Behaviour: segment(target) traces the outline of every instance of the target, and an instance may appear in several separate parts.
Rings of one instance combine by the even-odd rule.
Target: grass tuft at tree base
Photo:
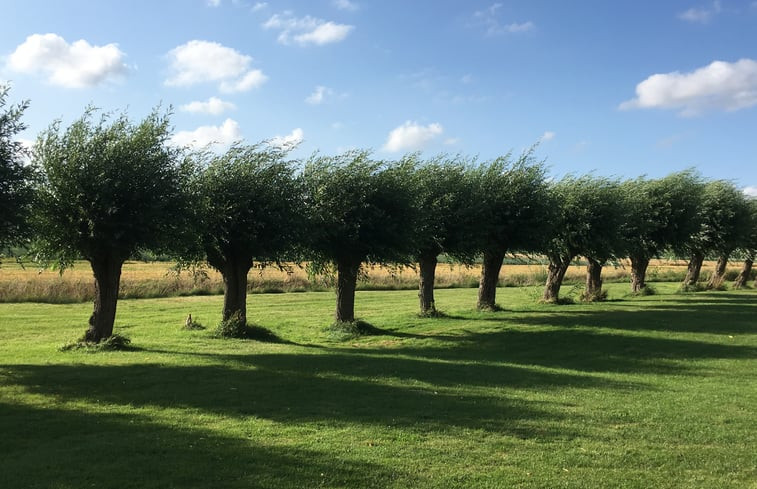
[[[263,327],[254,325],[250,325],[243,320],[239,314],[235,312],[229,319],[222,321],[215,330],[214,335],[217,338],[232,339],[247,339],[270,343],[284,343],[285,341],[274,333]]]
[[[325,329],[329,336],[329,339],[337,341],[346,341],[358,338],[364,336],[379,336],[385,334],[385,331],[363,320],[359,320],[352,321],[336,321]]]
[[[126,351],[135,349],[131,346],[131,339],[123,334],[115,333],[109,337],[99,342],[85,341],[84,337],[74,341],[63,344],[59,347],[59,351],[63,352],[77,350],[84,350],[88,352],[111,351]]]

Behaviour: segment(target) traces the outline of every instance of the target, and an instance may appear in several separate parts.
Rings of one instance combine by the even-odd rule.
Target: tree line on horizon
[[[394,162],[375,159],[369,151],[355,150],[336,155],[316,154],[304,161],[289,158],[289,149],[266,144],[235,144],[222,154],[172,147],[169,114],[155,110],[140,122],[133,122],[124,114],[100,114],[88,108],[83,116],[64,129],[58,120],[41,133],[29,152],[13,137],[25,128],[21,118],[28,102],[5,109],[8,87],[0,87],[0,248],[22,243],[36,261],[54,264],[62,270],[82,257],[91,264],[95,283],[94,307],[84,339],[95,344],[112,336],[123,262],[143,250],[168,254],[186,266],[204,262],[221,273],[224,285],[223,321],[246,328],[247,275],[251,267],[306,260],[312,272],[336,275],[336,322],[355,322],[355,289],[361,269],[367,263],[418,264],[420,314],[437,315],[433,281],[438,258],[442,253],[464,263],[483,261],[476,308],[496,311],[496,290],[505,254],[514,252],[544,255],[549,261],[543,301],[560,302],[559,290],[569,265],[580,256],[588,261],[584,300],[602,300],[602,266],[615,259],[630,258],[632,293],[649,293],[645,277],[650,260],[667,251],[690,260],[683,287],[697,288],[703,259],[714,256],[718,263],[706,287],[720,288],[728,260],[738,250],[747,258],[735,286],[745,286],[750,277],[757,244],[757,200],[746,196],[727,180],[707,180],[691,169],[657,179],[639,178],[627,180],[589,175],[549,179],[545,165],[533,157],[533,150],[484,161],[460,155],[442,155],[426,159],[411,153]]]

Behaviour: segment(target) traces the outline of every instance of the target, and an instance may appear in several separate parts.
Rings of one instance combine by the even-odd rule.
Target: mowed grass
[[[610,302],[561,306],[537,304],[541,288],[499,288],[498,295],[503,312],[475,313],[475,289],[438,290],[437,303],[448,317],[426,320],[416,317],[417,299],[414,291],[362,291],[357,294],[357,314],[384,333],[343,342],[332,340],[325,328],[331,321],[333,292],[255,295],[248,298],[250,321],[271,330],[286,343],[212,339],[212,327],[220,320],[221,296],[120,301],[116,329],[134,340],[132,352],[57,352],[57,346],[82,334],[91,304],[0,304],[0,488],[510,488],[732,488],[757,487],[757,293],[753,290],[676,295],[677,284],[657,284],[658,296],[627,297],[628,284],[610,284]],[[181,328],[188,313],[210,328],[187,332]]]

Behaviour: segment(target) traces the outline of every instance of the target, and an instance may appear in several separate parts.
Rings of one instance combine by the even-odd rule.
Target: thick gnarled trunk
[[[252,265],[252,259],[231,259],[226,261],[220,269],[223,278],[224,286],[223,321],[226,321],[235,316],[244,324],[247,324],[246,311],[246,306],[248,275],[250,269]]]
[[[335,320],[338,322],[353,322],[355,319],[354,309],[356,285],[361,261],[345,259],[337,262],[337,272],[336,301]]]
[[[721,287],[725,279],[725,274],[728,262],[729,254],[724,254],[719,256],[716,265],[715,269],[713,273],[710,277],[707,287],[709,289],[717,289]]]
[[[583,296],[583,300],[588,301],[595,301],[603,299],[602,288],[602,280],[601,276],[603,264],[592,258],[587,258],[587,270],[585,290]]]
[[[419,287],[419,297],[420,313],[423,315],[433,315],[436,311],[434,293],[435,273],[438,261],[436,254],[429,253],[423,254],[419,257],[419,272],[420,276]]]
[[[548,267],[548,273],[542,300],[545,302],[557,302],[559,299],[559,291],[570,263],[571,259],[560,259],[550,260]]]
[[[702,264],[704,260],[704,254],[700,252],[694,252],[688,264],[687,269],[687,273],[682,284],[686,287],[691,287],[696,285],[699,279],[701,271]]]
[[[89,327],[85,334],[84,340],[98,343],[112,335],[116,312],[120,283],[120,279],[123,261],[115,256],[106,255],[94,258],[90,261],[95,281],[95,295],[93,312],[89,320]]]
[[[631,264],[631,289],[632,293],[640,293],[646,286],[645,278],[650,260],[644,256],[630,256]]]
[[[482,273],[478,291],[477,309],[481,310],[496,310],[496,289],[498,284],[500,271],[505,255],[504,251],[485,251],[483,257]]]
[[[734,282],[734,288],[742,288],[746,286],[750,278],[753,266],[755,256],[755,252],[750,252],[747,256],[745,260],[741,270],[738,276]]]

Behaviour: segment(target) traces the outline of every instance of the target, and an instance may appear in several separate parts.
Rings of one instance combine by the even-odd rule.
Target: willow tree
[[[415,227],[414,250],[413,255],[419,266],[419,296],[420,314],[425,315],[433,315],[436,311],[436,304],[434,295],[435,273],[438,261],[438,256],[442,253],[465,262],[472,262],[475,252],[473,245],[469,238],[475,227],[475,198],[469,163],[458,157],[442,156],[420,164],[413,175],[413,193],[418,211]]]
[[[748,201],[751,222],[748,227],[748,231],[743,234],[743,241],[739,249],[744,253],[744,262],[741,270],[734,283],[734,288],[741,288],[746,286],[752,274],[752,270],[757,250],[757,198],[749,198]]]
[[[55,122],[38,137],[33,153],[33,165],[41,172],[34,221],[37,251],[42,259],[55,261],[62,270],[81,257],[89,261],[94,275],[95,289],[94,308],[84,340],[97,342],[112,336],[119,290],[122,265],[127,258],[144,249],[164,253],[183,245],[191,236],[191,220],[193,205],[189,189],[194,167],[182,155],[180,151],[169,146],[170,128],[168,115],[154,111],[139,123],[132,123],[125,114],[114,116],[102,115],[97,123],[93,121],[94,111],[88,111],[62,132],[60,121]]]
[[[356,285],[361,266],[366,263],[404,262],[412,252],[412,242],[415,214],[414,200],[411,193],[412,161],[405,161],[400,164],[392,164],[372,159],[367,151],[351,151],[335,156],[313,156],[304,167],[305,200],[309,231],[306,240],[314,267],[318,269],[334,268],[336,272],[336,302],[335,321],[340,322],[351,322],[355,321],[354,306]]]
[[[31,182],[33,176],[31,167],[24,164],[24,159],[26,152],[21,142],[16,140],[18,134],[26,128],[21,118],[28,105],[27,101],[6,108],[9,87],[0,85],[0,250],[7,246],[17,242],[29,235],[28,217],[33,197]]]
[[[606,179],[589,176],[577,177],[569,176],[550,186],[550,191],[554,200],[555,209],[553,230],[544,251],[549,260],[547,279],[543,296],[543,301],[556,302],[559,298],[559,290],[570,263],[579,255],[595,257],[603,261],[617,246],[615,236],[618,232],[618,221],[608,209],[620,204],[610,190],[614,184]],[[593,284],[598,284],[601,292],[601,277],[592,276]]]
[[[622,186],[627,204],[624,219],[624,241],[631,264],[631,288],[633,293],[640,293],[646,286],[646,273],[651,259],[659,257],[665,249],[679,250],[699,228],[699,210],[703,186],[701,177],[691,170],[671,174],[661,179],[648,180],[641,178],[624,182]]]
[[[533,160],[531,152],[525,152],[513,163],[509,154],[482,165],[473,171],[475,195],[475,230],[470,234],[476,250],[483,256],[482,272],[478,292],[477,308],[481,310],[496,310],[496,290],[503,261],[507,252],[534,251],[542,248],[550,229],[553,209],[545,177],[545,166]]]
[[[750,208],[745,196],[730,182],[722,180],[709,182],[705,185],[699,210],[700,224],[698,231],[693,234],[686,245],[690,258],[687,274],[684,280],[683,286],[693,286],[698,282],[703,262],[707,255],[717,255],[716,267],[708,283],[707,288],[716,288],[722,284],[729,256],[739,245],[746,233],[751,231],[749,227],[750,219]]]
[[[301,236],[303,218],[301,183],[294,175],[294,164],[286,159],[286,151],[267,145],[234,145],[225,154],[213,156],[200,175],[198,189],[202,197],[202,246],[208,263],[222,275],[224,286],[223,321],[228,320],[236,315],[242,324],[246,324],[246,302],[248,274],[254,263],[262,267],[282,260],[293,248]]]

